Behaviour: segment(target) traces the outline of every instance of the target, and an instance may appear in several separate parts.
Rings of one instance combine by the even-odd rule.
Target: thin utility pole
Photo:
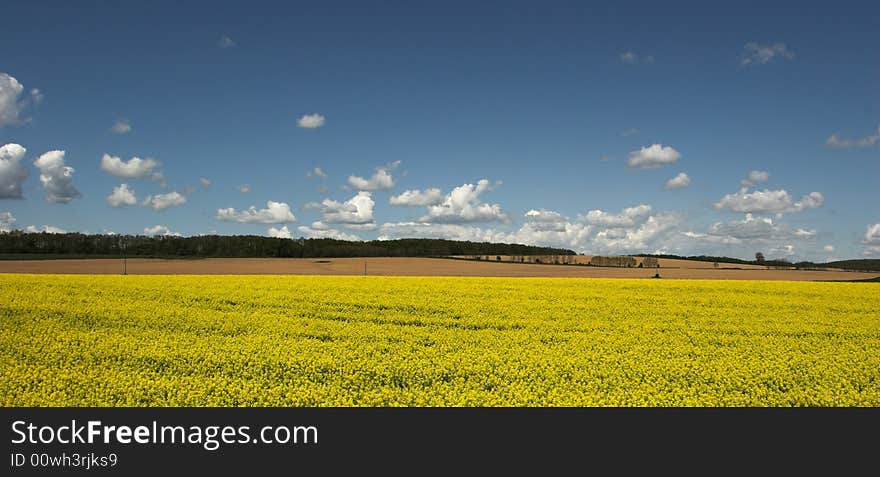
[[[120,237],[120,247],[122,252],[123,264],[123,275],[127,275],[127,258],[125,252],[125,246],[124,239]]]
[[[364,276],[367,276],[367,262],[365,259],[364,264]]]

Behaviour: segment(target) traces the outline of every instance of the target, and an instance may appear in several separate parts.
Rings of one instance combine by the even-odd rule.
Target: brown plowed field
[[[808,280],[853,280],[873,278],[880,274],[836,270],[822,271],[800,270],[768,270],[757,266],[722,264],[716,269],[712,263],[660,259],[661,269],[618,268],[569,265],[527,264],[429,258],[365,258],[295,259],[218,258],[214,259],[127,259],[128,274],[289,274],[312,275],[363,275],[365,271],[369,275],[396,276],[568,277],[623,278],[649,278],[659,272],[662,278],[679,279]],[[0,273],[115,274],[122,274],[122,261],[118,259],[60,259],[56,260],[0,260]]]

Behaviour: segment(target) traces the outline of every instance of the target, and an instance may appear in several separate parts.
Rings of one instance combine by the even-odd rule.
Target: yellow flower
[[[503,278],[258,276],[124,276],[0,275],[0,399],[7,406],[880,406],[880,295],[876,284],[791,282]]]

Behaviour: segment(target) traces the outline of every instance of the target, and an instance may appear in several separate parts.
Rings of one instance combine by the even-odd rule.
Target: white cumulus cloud
[[[868,226],[865,236],[865,242],[873,244],[876,243],[880,244],[880,223]]]
[[[74,199],[80,197],[81,193],[77,190],[73,184],[73,175],[75,171],[73,167],[65,165],[65,151],[61,150],[53,150],[45,153],[35,160],[34,164],[40,171],[40,180],[47,192],[46,200],[51,203],[58,203],[65,204],[70,202]]]
[[[311,129],[315,129],[324,126],[326,120],[324,116],[320,114],[314,113],[316,114],[308,114],[304,115],[297,120],[297,123],[300,128]]]
[[[415,222],[399,222],[395,223],[385,223],[380,226],[380,233],[379,240],[388,240],[398,238],[431,238],[482,242],[487,241],[499,241],[499,235],[493,230],[485,230],[477,227],[446,223],[442,224]]]
[[[164,194],[159,194],[145,197],[142,203],[142,205],[149,207],[157,211],[161,211],[168,208],[185,204],[187,202],[187,198],[183,195],[176,191],[174,191]]]
[[[710,235],[728,237],[736,239],[770,239],[779,233],[778,227],[771,218],[763,217],[756,217],[751,214],[747,214],[743,220],[734,220],[727,222],[717,222],[711,226],[709,231]]]
[[[527,223],[535,230],[542,231],[552,231],[557,232],[565,230],[565,226],[568,221],[563,215],[555,211],[542,209],[538,210],[532,209],[524,214]]]
[[[351,187],[357,190],[366,191],[386,190],[390,189],[395,185],[392,177],[385,169],[380,169],[369,178],[364,178],[357,176],[349,176],[348,181]]]
[[[340,224],[347,227],[365,230],[375,229],[374,216],[374,209],[375,203],[371,196],[371,192],[361,191],[351,198],[343,202],[338,201],[327,198],[320,203],[312,203],[306,204],[306,208],[320,210],[323,216],[323,221],[329,224]]]
[[[405,206],[424,206],[437,205],[443,202],[444,196],[439,188],[430,188],[423,190],[408,190],[398,195],[389,198],[390,205]]]
[[[11,212],[5,211],[7,212],[0,212],[0,232],[8,232],[12,229],[12,224],[16,222],[16,219]]]
[[[812,192],[804,197],[799,201],[795,201],[786,190],[767,190],[750,192],[746,189],[742,189],[736,193],[724,195],[714,206],[719,210],[727,210],[745,213],[774,213],[799,212],[807,209],[820,208],[824,202],[824,196],[818,192]]]
[[[628,165],[633,168],[655,168],[675,163],[681,156],[680,152],[670,146],[664,146],[660,144],[653,144],[649,146],[640,148],[638,151],[634,151],[629,154]]]
[[[129,206],[137,204],[137,199],[134,190],[129,188],[128,184],[123,183],[113,189],[112,193],[106,198],[107,202],[111,207],[118,208]]]
[[[127,161],[123,161],[120,157],[103,154],[100,166],[102,170],[116,177],[127,179],[144,179],[148,178],[157,179],[161,179],[161,174],[157,170],[160,166],[159,162],[153,159],[142,159],[138,157],[133,157]]]
[[[361,191],[369,191],[388,190],[394,187],[394,180],[390,173],[393,168],[386,166],[378,167],[374,174],[370,178],[365,178],[353,175],[348,177],[348,183],[353,189]]]
[[[41,101],[43,96],[38,89],[32,89],[30,97],[23,95],[24,87],[17,79],[6,73],[0,72],[0,127],[7,126],[13,126],[28,122],[28,120],[24,115],[26,109],[33,103],[37,103]]]
[[[665,187],[667,189],[677,189],[684,188],[690,185],[691,181],[690,177],[686,173],[682,172],[677,175],[666,182]]]
[[[499,204],[488,204],[479,201],[480,195],[491,188],[488,180],[482,179],[475,184],[468,183],[457,187],[447,194],[442,202],[436,205],[427,206],[427,213],[418,220],[424,223],[463,223],[486,222],[508,222],[509,218],[503,211]]]
[[[167,227],[163,225],[156,225],[152,227],[148,227],[144,229],[144,234],[150,236],[174,236],[178,237],[183,236],[179,233],[173,232]]]
[[[570,221],[564,216],[556,211],[541,209],[532,209],[525,213],[525,223],[516,231],[505,236],[496,237],[504,242],[531,245],[564,247],[582,250],[587,246],[592,229],[590,225]]]
[[[227,221],[241,223],[252,223],[275,224],[291,223],[296,221],[296,217],[292,213],[288,204],[283,202],[275,202],[270,200],[266,202],[267,208],[257,210],[253,205],[248,210],[237,211],[233,208],[222,208],[217,210],[216,219],[223,221]]]
[[[22,198],[22,184],[28,176],[28,170],[21,164],[26,152],[26,149],[18,144],[10,143],[0,147],[0,199],[18,198]]]
[[[692,251],[703,245],[699,251],[716,253],[720,246],[726,250],[732,244],[743,244],[752,239],[732,237],[754,236],[760,244],[774,245],[778,242],[763,237],[790,240],[784,244],[810,240],[815,236],[815,231],[801,229],[793,230],[770,219],[752,216],[736,223],[720,223],[706,233],[680,231],[684,218],[678,213],[656,213],[651,205],[641,204],[614,212],[592,210],[573,221],[556,211],[544,209],[531,209],[524,214],[524,222],[519,228],[509,231],[496,228],[486,228],[464,223],[436,223],[420,221],[383,223],[379,228],[379,240],[412,237],[437,238],[483,242],[510,243],[567,248],[582,253],[592,254],[651,253],[679,253]],[[752,246],[745,249],[748,254]]]
[[[287,226],[286,225],[279,228],[271,227],[267,230],[267,234],[269,237],[290,239],[292,236]]]
[[[69,232],[61,228],[50,225],[43,225],[42,228],[32,225],[26,226],[25,232],[30,233],[39,233],[60,234],[64,234]]]
[[[651,215],[644,219],[640,219],[641,223],[636,226],[624,228],[608,228],[597,232],[590,245],[595,251],[603,252],[620,253],[630,251],[640,251],[652,249],[654,245],[660,242],[680,224],[680,220],[677,216],[670,214]]]
[[[736,219],[725,222],[717,222],[710,226],[706,233],[686,232],[682,235],[706,244],[724,245],[728,247],[738,246],[734,249],[741,255],[751,253],[749,248],[758,247],[774,247],[778,251],[794,242],[805,243],[813,241],[817,235],[816,230],[800,228],[793,229],[788,225],[767,217],[762,217],[747,213],[743,219]],[[687,248],[693,250],[693,244]]]
[[[880,255],[880,223],[869,225],[867,228],[863,242],[866,246],[864,252],[865,255]]]
[[[622,228],[633,227],[644,220],[651,215],[653,208],[649,205],[645,204],[641,204],[637,206],[626,208],[619,214],[614,214],[600,210],[591,210],[585,215],[580,216],[580,219],[592,225],[608,228]]]
[[[521,227],[511,232],[459,223],[397,222],[383,223],[380,228],[379,240],[410,237],[435,238],[503,243],[511,243],[568,248],[581,252],[621,253],[647,250],[654,251],[673,232],[680,221],[676,216],[669,214],[651,215],[651,207],[645,205],[625,209],[618,214],[605,213],[593,214],[594,222],[601,225],[586,224],[586,216],[580,216],[580,222],[572,222],[557,211],[542,209],[531,209],[524,214],[525,221]]]
[[[319,222],[315,222],[312,227],[306,226],[302,226],[298,227],[298,231],[302,233],[309,238],[326,238],[338,240],[353,241],[361,241],[361,238],[356,235],[333,229],[325,226]]]

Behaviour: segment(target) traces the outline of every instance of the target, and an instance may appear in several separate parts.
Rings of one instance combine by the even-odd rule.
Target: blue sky
[[[366,239],[417,236],[545,244],[591,253],[657,252],[779,257],[819,260],[880,255],[880,208],[876,207],[880,170],[880,19],[880,6],[872,2],[707,5],[703,2],[610,2],[601,6],[577,2],[202,2],[12,2],[3,4],[4,28],[0,36],[0,188],[0,229],[44,228],[92,232],[325,236]]]

